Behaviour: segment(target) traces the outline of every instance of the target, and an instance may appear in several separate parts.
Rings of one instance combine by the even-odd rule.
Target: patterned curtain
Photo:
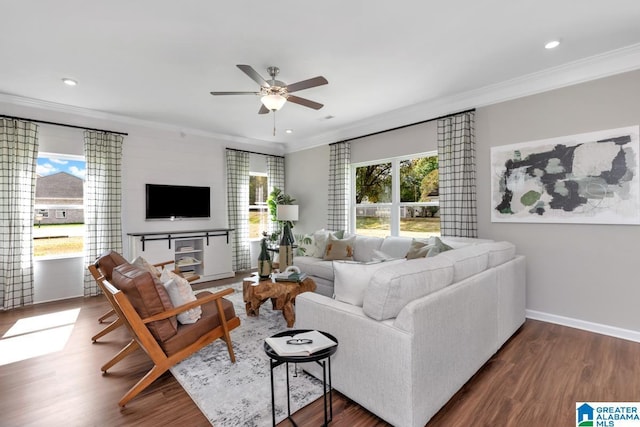
[[[441,232],[442,236],[477,237],[476,183],[475,176],[475,143],[474,126],[475,112],[467,112],[438,120],[438,143],[440,210]]]
[[[228,149],[226,151],[227,175],[228,213],[229,221],[229,227],[234,229],[233,235],[233,252],[232,259],[234,271],[248,270],[251,266],[250,261],[249,230],[248,228],[249,216],[249,183],[250,161],[250,153]]]
[[[85,212],[85,234],[84,249],[85,265],[93,263],[98,256],[109,249],[122,253],[121,200],[121,168],[123,136],[109,133],[93,131],[84,131],[84,147],[86,166]],[[84,288],[84,296],[92,296],[100,294],[100,290],[93,278],[85,267]]]
[[[267,164],[267,177],[269,189],[270,194],[274,188],[278,188],[285,192],[285,175],[284,158],[276,156],[266,156]],[[281,232],[279,223],[271,220],[271,214],[268,217],[268,232],[271,233],[277,232],[279,234]]]
[[[329,183],[328,184],[328,219],[327,226],[328,230],[344,230],[349,231],[350,205],[350,142],[342,142],[330,145]]]
[[[37,124],[11,119],[0,119],[0,234],[2,241],[0,248],[0,301],[4,310],[33,304],[33,230],[36,177],[36,164],[38,149]]]

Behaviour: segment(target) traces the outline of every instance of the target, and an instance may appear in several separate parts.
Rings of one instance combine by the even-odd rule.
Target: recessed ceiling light
[[[293,132],[293,130],[291,129],[287,129],[286,128],[285,133],[290,134],[294,133]]]
[[[69,86],[76,86],[78,84],[77,81],[74,80],[69,78],[63,78],[62,80],[64,84],[68,85]]]
[[[548,49],[553,49],[559,46],[560,45],[560,41],[558,40],[552,40],[545,44],[545,48]]]

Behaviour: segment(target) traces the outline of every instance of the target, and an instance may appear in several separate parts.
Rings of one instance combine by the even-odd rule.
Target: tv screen
[[[170,219],[193,218],[210,218],[210,187],[187,186],[151,184],[146,184],[146,219]]]

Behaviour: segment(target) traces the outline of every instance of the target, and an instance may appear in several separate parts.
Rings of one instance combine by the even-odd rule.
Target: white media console
[[[133,258],[141,256],[153,264],[170,260],[175,260],[176,265],[185,275],[196,274],[201,278],[193,283],[232,277],[236,274],[232,269],[232,244],[231,235],[233,229],[210,229],[190,231],[128,233],[129,238],[130,252]]]

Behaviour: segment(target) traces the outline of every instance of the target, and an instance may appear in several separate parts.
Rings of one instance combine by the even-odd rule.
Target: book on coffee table
[[[284,272],[286,273],[282,273],[276,274],[274,276],[275,280],[281,282],[300,282],[304,280],[307,276],[307,274],[303,272],[299,273],[294,272],[290,273]]]
[[[306,356],[327,348],[337,345],[337,343],[330,339],[320,332],[315,330],[297,334],[293,336],[273,337],[269,337],[265,339],[266,343],[280,356]]]

